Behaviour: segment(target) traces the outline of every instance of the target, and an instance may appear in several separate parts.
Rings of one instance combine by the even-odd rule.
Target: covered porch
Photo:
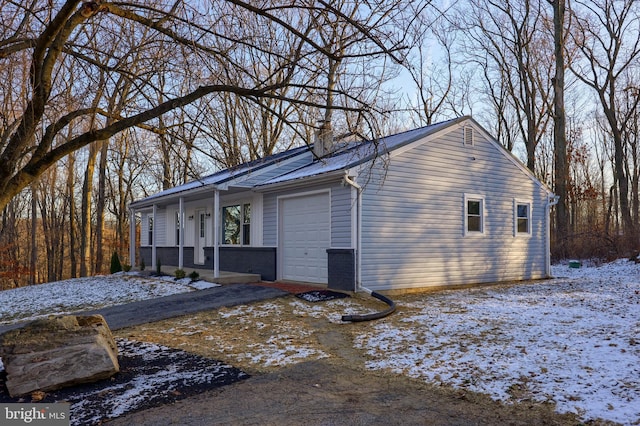
[[[163,193],[130,204],[130,224],[139,223],[140,239],[136,244],[136,226],[130,227],[130,264],[139,267],[143,261],[145,268],[155,271],[159,265],[164,273],[174,275],[176,269],[182,269],[188,274],[195,270],[205,279],[215,282],[252,282],[275,279],[275,248],[261,248],[261,228],[255,224],[249,224],[249,213],[259,215],[261,207],[261,198],[252,193],[244,186],[215,185],[207,184],[184,191],[167,190]],[[242,240],[227,241],[228,230],[222,228],[225,220],[222,216],[237,204],[244,206],[246,210],[236,227],[243,232]],[[227,223],[231,223],[227,214]]]

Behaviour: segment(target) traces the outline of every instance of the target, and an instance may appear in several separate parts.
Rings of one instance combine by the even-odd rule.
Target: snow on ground
[[[392,317],[369,323],[354,344],[369,355],[368,368],[389,370],[435,383],[442,383],[491,395],[494,399],[506,401],[546,401],[556,403],[558,412],[575,412],[585,421],[603,419],[627,425],[640,424],[640,265],[622,259],[609,264],[572,269],[566,265],[554,267],[553,272],[557,279],[512,285],[437,292],[398,298],[399,309]],[[122,275],[73,280],[0,292],[0,324],[55,312],[70,312],[82,307],[86,309],[191,290],[187,285],[170,281],[162,282]],[[305,304],[296,300],[294,307],[318,318],[327,318],[331,324],[338,321],[329,303]],[[280,356],[275,348],[271,358],[261,350],[271,345],[265,341],[263,347],[254,349],[265,359],[277,361]],[[343,299],[338,301],[347,311],[351,303],[356,310],[358,302]],[[294,339],[290,343],[295,350]]]
[[[558,412],[575,412],[584,420],[600,418],[624,424],[640,424],[640,266],[623,259],[607,265],[577,269],[559,266],[552,271],[559,279],[512,286],[441,292],[411,303],[397,314],[402,316],[402,326],[392,326],[380,321],[358,339],[356,345],[367,351],[372,358],[367,365],[373,369],[387,369],[431,382],[442,383],[491,395],[494,399],[506,401],[527,400],[556,402]]]
[[[80,278],[13,289],[0,292],[0,325],[21,321],[29,320],[53,314],[64,314],[84,310],[88,310],[191,291],[217,285],[201,281],[192,282],[189,278],[177,280],[171,277],[163,277],[163,279],[153,279],[132,274],[119,273],[110,275]]]

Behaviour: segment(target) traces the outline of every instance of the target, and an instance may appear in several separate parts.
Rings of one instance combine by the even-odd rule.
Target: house
[[[216,277],[222,271],[259,273],[263,280],[287,280],[328,284],[329,288],[353,290],[361,286],[379,291],[545,278],[550,276],[549,229],[550,209],[557,197],[469,116],[455,119],[371,141],[336,144],[321,159],[305,146],[241,165],[133,202],[130,207],[131,223],[137,214],[141,216],[140,256],[148,266],[156,262],[181,268],[205,268],[213,270]],[[136,263],[134,246],[131,251],[131,264]]]

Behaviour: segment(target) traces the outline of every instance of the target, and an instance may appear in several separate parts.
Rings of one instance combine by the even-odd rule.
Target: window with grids
[[[222,207],[222,236],[223,244],[232,245],[250,245],[251,241],[251,206],[248,202],[243,204],[239,204]]]

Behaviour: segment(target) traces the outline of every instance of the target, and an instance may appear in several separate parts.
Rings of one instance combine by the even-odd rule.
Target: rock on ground
[[[9,331],[0,336],[0,353],[7,376],[6,387],[12,397],[20,396],[36,391],[49,391],[76,384],[92,382],[110,377],[119,371],[118,352],[114,337],[103,317],[99,315],[90,316],[61,316],[33,321],[21,328]]]

